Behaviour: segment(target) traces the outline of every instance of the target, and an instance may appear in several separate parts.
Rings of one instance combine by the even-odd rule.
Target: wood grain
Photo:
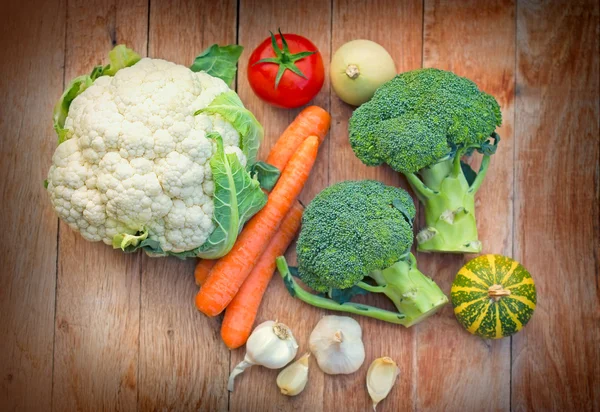
[[[248,59],[253,49],[269,35],[269,30],[274,31],[280,26],[283,33],[299,33],[311,40],[320,50],[327,69],[330,58],[331,9],[329,3],[316,0],[282,3],[277,1],[241,0],[239,14],[239,43],[246,47],[240,60],[238,82],[238,92],[246,107],[254,113],[265,129],[265,137],[258,156],[263,160],[280,134],[296,116],[300,109],[288,110],[275,108],[259,100],[249,86],[246,73]],[[324,376],[318,369],[315,360],[311,359],[308,385],[303,393],[292,398],[281,395],[275,383],[277,371],[256,367],[249,370],[236,379],[236,390],[230,395],[230,409],[236,411],[259,410],[263,411],[282,410],[323,410]],[[308,350],[308,335],[323,313],[289,296],[280,277],[276,274],[268,287],[255,323],[277,319],[291,327],[300,347],[299,356]],[[301,196],[302,201],[307,202],[328,184],[328,159],[331,136],[327,136],[320,149],[318,158],[309,180]],[[326,76],[325,85],[312,103],[329,110],[329,84]],[[232,351],[231,369],[243,359],[245,348]],[[292,246],[287,254],[290,264],[296,264]]]
[[[476,211],[479,235],[485,253],[512,254],[512,242],[513,141],[515,41],[515,3],[511,0],[486,1],[484,9],[481,2],[426,1],[424,21],[424,67],[434,67],[449,70],[473,80],[480,88],[496,97],[502,109],[503,125],[498,132],[502,138],[498,151],[493,157],[488,175],[476,197]],[[417,326],[417,410],[508,410],[510,406],[510,339],[497,341],[484,340],[469,334],[457,323],[450,304],[437,316]],[[419,253],[417,257],[423,272],[429,274],[447,294],[457,271],[472,255],[461,256]]]
[[[0,237],[3,248],[0,259],[0,410],[50,410],[52,381],[55,291],[56,283],[57,221],[42,183],[46,177],[56,142],[56,136],[50,126],[50,116],[55,100],[62,91],[64,49],[55,46],[64,43],[65,18],[64,1],[49,1],[3,2],[0,6],[0,177]],[[25,34],[20,31],[22,26],[33,26]],[[45,69],[42,77],[39,71],[40,67]]]
[[[139,410],[204,410],[211,411],[227,409],[227,398],[226,383],[229,372],[229,352],[222,343],[219,334],[219,320],[205,317],[194,307],[194,297],[198,290],[193,277],[195,259],[183,261],[174,258],[155,259],[144,256],[141,265],[142,286],[141,301]],[[236,1],[205,3],[182,0],[178,1],[152,1],[150,6],[149,57],[162,58],[189,66],[200,52],[213,43],[224,44],[235,43],[236,25]]]
[[[130,410],[136,408],[137,392],[140,286],[139,269],[139,255],[127,255],[113,250],[102,243],[89,243],[61,222],[60,232],[57,288],[54,384],[54,410]],[[146,50],[147,20],[139,17],[147,14],[144,0],[114,1],[71,1],[67,5],[67,20],[65,78],[67,82],[74,77],[90,71],[93,66],[107,60],[107,54],[115,44],[124,43],[144,55]]]
[[[516,140],[515,233],[515,255],[529,270],[536,281],[538,305],[530,324],[513,338],[512,410],[600,410],[600,313],[598,253],[600,249],[599,172],[599,46],[599,2],[544,2],[522,1],[518,6],[516,133],[520,138]]]
[[[68,0],[0,2],[0,234],[4,248],[0,258],[0,410],[32,411],[45,410],[365,410],[370,407],[363,382],[368,364],[376,356],[391,355],[401,367],[399,382],[377,410],[567,410],[600,411],[600,201],[600,10],[596,1],[507,0],[452,2],[448,0],[293,2],[246,0],[219,2],[183,0]],[[203,48],[213,43],[240,43],[246,47],[240,62],[239,95],[265,128],[266,136],[260,154],[263,159],[275,140],[300,110],[278,110],[257,99],[246,81],[247,60],[252,50],[276,28],[305,35],[319,46],[327,68],[332,52],[349,39],[367,38],[382,44],[392,55],[400,72],[423,66],[449,69],[472,79],[499,100],[503,110],[502,141],[477,199],[478,227],[485,251],[512,255],[530,269],[538,288],[538,308],[530,323],[511,340],[483,341],[468,334],[456,323],[449,305],[442,313],[409,330],[360,317],[368,356],[362,369],[348,377],[324,376],[312,358],[307,389],[295,399],[280,395],[274,382],[278,372],[254,367],[241,376],[230,398],[224,386],[230,369],[244,356],[244,348],[229,353],[220,340],[219,319],[206,319],[194,309],[193,262],[121,254],[104,245],[88,243],[57,220],[41,183],[45,177],[57,142],[50,122],[52,107],[67,81],[106,60],[108,50],[122,42],[142,53],[188,65]],[[405,180],[387,168],[365,168],[354,156],[347,142],[347,121],[353,109],[336,98],[327,81],[314,103],[332,111],[332,128],[302,199],[306,203],[327,184],[347,179],[374,178],[407,188]],[[276,275],[268,290],[256,322],[277,318],[293,327],[302,354],[307,348],[308,335],[320,317],[326,313],[291,298]],[[448,292],[452,278],[467,257],[419,254],[419,266]],[[390,305],[373,296],[369,304]],[[287,254],[293,264],[296,256],[291,249]]]
[[[422,58],[422,1],[361,1],[335,0],[332,21],[332,53],[349,40],[368,39],[381,44],[394,58],[398,72],[420,68]],[[355,316],[363,328],[366,356],[364,365],[353,375],[331,377],[326,380],[324,410],[336,410],[342,405],[349,410],[368,410],[371,402],[365,386],[366,372],[371,362],[378,357],[388,356],[396,361],[401,372],[396,385],[386,400],[378,404],[377,411],[411,410],[414,406],[415,374],[414,364],[415,348],[415,337],[414,330],[372,319]],[[332,89],[331,102],[333,120],[331,134],[332,148],[329,164],[330,183],[351,179],[377,179],[391,185],[409,187],[400,175],[388,167],[367,167],[356,158],[348,141],[348,120],[354,108],[341,101]],[[385,297],[373,294],[364,301],[372,305],[394,310],[393,306]]]

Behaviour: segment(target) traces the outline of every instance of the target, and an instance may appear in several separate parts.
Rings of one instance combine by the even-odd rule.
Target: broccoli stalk
[[[481,184],[488,170],[490,159],[489,155],[484,155],[478,174],[470,185],[461,169],[460,156],[457,155],[453,158],[446,159],[432,166],[419,170],[420,178],[414,173],[406,174],[407,180],[418,198],[425,207],[425,216],[426,228],[420,231],[417,236],[417,250],[424,252],[442,251],[454,253],[481,253],[482,245],[478,238],[475,214],[475,195]]]
[[[394,304],[399,312],[394,312],[368,305],[351,302],[340,303],[332,299],[310,293],[300,287],[293,278],[284,256],[277,257],[277,267],[288,291],[291,295],[307,303],[320,308],[365,316],[409,327],[436,313],[448,300],[438,286],[429,278],[423,275],[416,267],[416,260],[411,253],[409,260],[400,261],[385,269],[373,271],[368,275],[377,283],[376,287],[361,281],[356,286],[369,292],[385,294]]]
[[[373,271],[369,275],[378,285],[375,291],[372,287],[366,288],[363,281],[357,285],[372,292],[380,292],[385,294],[394,304],[400,313],[405,314],[405,321],[402,325],[409,327],[419,322],[438,311],[441,307],[447,303],[448,299],[434,281],[420,272],[416,265],[416,260],[412,252],[407,259],[400,260],[386,269]]]

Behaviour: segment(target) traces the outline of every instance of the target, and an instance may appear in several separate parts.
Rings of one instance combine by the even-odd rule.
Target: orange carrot
[[[276,267],[276,258],[284,254],[299,229],[302,216],[303,208],[300,203],[296,202],[284,218],[279,229],[272,239],[249,275],[231,302],[227,307],[221,329],[221,336],[225,344],[231,349],[238,348],[246,342],[250,334],[263,296]]]
[[[280,170],[283,170],[290,159],[299,146],[308,136],[315,135],[319,138],[319,142],[322,142],[329,129],[331,117],[327,111],[317,106],[309,106],[303,110],[285,130],[272,148],[266,160],[266,162],[276,167]]]
[[[199,260],[195,269],[195,281],[198,286],[201,286],[205,282],[209,275],[212,269],[216,263],[216,260],[206,259]]]
[[[282,220],[291,208],[303,188],[316,159],[320,140],[315,136],[306,138],[294,154],[283,171],[266,204],[244,227],[231,251],[217,262],[213,268],[209,277],[196,296],[195,302],[198,309],[208,316],[215,316],[222,312],[231,301],[251,271],[255,262],[259,258],[278,229]]]
[[[330,114],[321,108],[316,106],[311,106],[304,109],[286,129],[271,150],[268,158],[272,164],[276,166],[279,170],[283,170],[287,164],[290,158],[304,140],[311,135],[316,135],[321,143],[330,128]],[[199,286],[204,283],[216,261],[206,260],[201,260],[197,265],[195,273],[196,284]]]

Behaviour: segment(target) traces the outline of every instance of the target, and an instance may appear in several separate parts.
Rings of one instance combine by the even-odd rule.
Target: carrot
[[[282,134],[269,153],[268,162],[274,165],[280,170],[284,169],[293,154],[304,140],[311,135],[316,135],[321,143],[330,128],[330,116],[328,112],[317,106],[309,106],[299,113],[295,119]],[[202,260],[197,265],[195,273],[196,284],[199,286],[206,280],[212,268],[216,262],[212,261]]]
[[[267,161],[281,170],[283,170],[291,157],[300,145],[308,136],[313,135],[318,137],[321,144],[330,127],[330,116],[328,112],[317,106],[309,106],[301,112],[282,134],[270,152]],[[216,262],[212,261],[203,260],[198,263],[195,273],[196,283],[199,287],[206,280],[212,268]]]
[[[303,211],[302,205],[297,201],[284,218],[279,229],[272,239],[247,278],[231,302],[227,307],[221,329],[221,336],[225,344],[231,349],[238,348],[246,342],[250,334],[263,296],[276,267],[276,258],[284,254],[299,229]]]
[[[195,281],[198,286],[201,286],[205,282],[209,275],[212,269],[216,263],[216,260],[206,259],[199,260],[195,269]]]
[[[266,162],[276,167],[280,170],[283,170],[290,159],[299,146],[308,136],[315,135],[319,138],[319,142],[322,142],[329,129],[331,117],[327,111],[317,106],[309,106],[303,110],[285,130],[272,148],[267,158]]]
[[[255,262],[259,258],[278,229],[284,216],[288,213],[302,189],[314,164],[318,152],[319,142],[317,136],[309,136],[300,146],[283,171],[266,204],[244,227],[231,251],[216,263],[209,277],[196,296],[195,302],[198,309],[208,316],[215,316],[222,312],[231,301],[251,271]]]

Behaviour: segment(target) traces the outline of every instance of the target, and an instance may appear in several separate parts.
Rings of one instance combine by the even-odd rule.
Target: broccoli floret
[[[365,315],[409,326],[429,316],[447,302],[447,298],[432,280],[424,276],[416,267],[416,261],[410,252],[413,240],[413,230],[412,223],[415,216],[415,207],[409,194],[402,189],[388,186],[376,181],[364,180],[342,182],[329,187],[317,195],[305,210],[302,221],[302,228],[297,242],[298,273],[303,282],[316,291],[326,293],[331,297],[316,296],[300,289],[290,276],[284,261],[280,263],[280,268],[291,294],[316,306]],[[365,305],[359,305],[346,301],[356,290],[360,293],[373,292],[383,293],[393,301],[400,312],[396,313]],[[374,285],[365,281],[370,278]],[[336,301],[335,296],[343,298]]]
[[[297,251],[299,270],[305,283],[315,290],[325,292],[332,288],[344,289],[352,286],[373,270],[386,268],[394,263],[410,250],[413,239],[412,221],[415,215],[415,208],[411,198],[404,190],[388,186],[375,181],[348,181],[328,187],[318,194],[305,210],[302,222],[302,228],[297,245]]]
[[[400,74],[380,87],[371,100],[358,108],[353,114],[349,123],[349,136],[351,145],[357,157],[366,165],[375,166],[385,163],[397,171],[405,175],[419,198],[425,205],[427,227],[417,238],[419,251],[476,252],[481,251],[481,244],[477,239],[473,197],[487,171],[490,155],[494,153],[499,139],[495,131],[502,121],[499,105],[493,97],[479,90],[473,82],[447,71],[435,69],[420,69]],[[485,155],[478,175],[466,164],[461,164],[461,158],[465,155],[470,155],[475,149]]]

